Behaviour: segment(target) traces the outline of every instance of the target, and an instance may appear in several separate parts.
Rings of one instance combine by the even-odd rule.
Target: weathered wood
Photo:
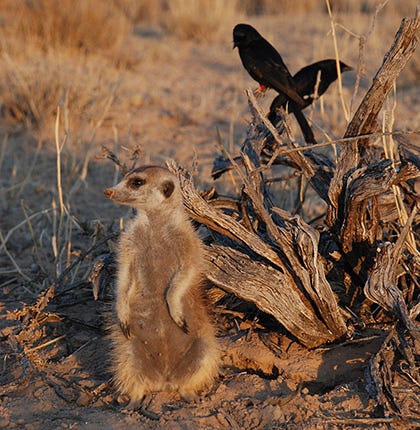
[[[340,240],[344,253],[351,252],[354,242],[360,243],[366,241],[371,245],[377,237],[379,226],[379,216],[369,216],[377,212],[377,202],[372,198],[386,192],[390,187],[395,176],[395,170],[393,169],[391,160],[382,160],[366,167],[363,167],[353,172],[348,179],[346,189],[344,213],[344,219],[340,234]],[[368,208],[369,203],[372,206],[369,212]]]
[[[303,284],[305,291],[310,297],[319,313],[329,329],[337,338],[343,335],[346,331],[346,325],[341,311],[337,303],[337,299],[328,282],[325,275],[325,268],[321,261],[318,249],[320,235],[318,231],[304,222],[300,216],[294,216],[292,217],[283,211],[283,217],[292,233],[292,240],[295,245],[296,252],[300,260],[293,262],[293,267]]]
[[[387,310],[394,313],[397,318],[401,321],[413,337],[420,342],[420,328],[413,321],[409,315],[402,292],[397,288],[397,269],[400,262],[405,240],[417,211],[417,207],[414,207],[411,214],[398,239],[395,244],[385,243],[382,247],[378,249],[376,261],[369,277],[364,287],[364,292],[367,297]]]
[[[395,352],[392,343],[395,342],[397,334],[395,328],[392,328],[388,334],[379,351],[372,355],[365,370],[365,377],[366,391],[372,399],[386,411],[391,411],[394,413],[400,413],[400,407],[396,401],[392,390],[391,373],[391,369],[395,356]]]
[[[333,176],[333,172],[335,169],[335,164],[325,155],[316,153],[311,150],[302,150],[303,154],[310,162],[313,167],[315,172],[312,178],[313,183],[313,187],[324,201],[329,202],[328,191],[329,184]],[[213,179],[217,179],[227,172],[233,170],[234,166],[230,160],[220,156],[215,158],[213,165],[212,174]],[[301,167],[298,162],[285,155],[278,155],[272,161],[272,165],[280,165],[289,167],[301,172]],[[260,158],[267,164],[271,159],[274,152],[271,149],[264,148]],[[242,159],[239,155],[233,158],[234,162],[240,166],[243,166]],[[280,152],[284,152],[286,150],[282,148]]]
[[[383,211],[378,198],[386,194],[394,185],[420,176],[420,171],[412,164],[404,166],[398,173],[394,168],[392,160],[384,159],[356,170],[349,176],[345,192],[344,217],[343,223],[339,235],[343,251],[347,253],[351,251],[354,243],[361,243],[365,241],[372,245],[376,239],[380,239],[379,235],[381,228],[379,221],[384,219],[379,214]],[[393,207],[395,207],[395,198],[393,195]]]
[[[169,168],[178,175],[183,193],[185,207],[192,218],[221,234],[244,245],[253,258],[246,254],[240,255],[232,245],[228,247],[215,243],[212,248],[208,277],[214,284],[254,303],[261,309],[272,315],[306,346],[314,347],[336,339],[346,333],[346,326],[335,296],[325,277],[324,268],[319,259],[318,252],[319,234],[299,217],[293,217],[286,212],[273,207],[266,191],[263,173],[265,167],[260,165],[260,158],[263,145],[257,122],[251,127],[241,153],[245,172],[237,168],[238,173],[243,183],[243,189],[249,200],[254,215],[259,221],[260,235],[246,229],[235,219],[214,208],[197,193],[188,172],[179,168],[173,163],[169,163]]]
[[[288,276],[268,265],[250,258],[250,256],[232,248],[220,245],[211,245],[206,252],[210,265],[207,275],[208,279],[216,285],[225,290],[255,304],[261,310],[271,315],[278,321],[304,345],[310,348],[315,347],[335,339],[335,336],[317,316],[309,300],[290,283]]]
[[[251,110],[254,114],[254,121],[260,129],[257,134],[260,141],[259,152],[261,159],[265,161],[268,165],[277,164],[288,166],[303,172],[304,175],[321,198],[329,204],[328,189],[334,167],[334,163],[325,156],[315,153],[311,150],[307,149],[300,151],[287,151],[291,149],[298,149],[298,147],[291,139],[288,133],[287,117],[285,117],[280,129],[276,129],[266,117],[259,106],[252,91],[246,90]],[[212,171],[212,175],[215,180],[226,172],[234,168],[234,163],[243,166],[243,160],[241,156],[228,159],[219,156],[215,159]],[[247,137],[243,145],[245,148],[249,137]],[[287,156],[279,155],[287,152]]]
[[[289,152],[288,156],[302,171],[307,179],[318,194],[322,198],[327,202],[329,202],[328,190],[329,186],[329,178],[324,176],[324,163],[320,163],[319,158],[307,156],[312,153],[309,149],[304,151],[297,151]],[[282,150],[289,148],[296,148],[296,145],[290,138],[289,128],[286,117],[284,123],[286,132],[280,137],[278,132],[271,123],[265,116],[259,107],[255,97],[252,91],[246,90],[252,112],[254,110],[254,121],[258,118],[259,120],[264,126],[270,132],[276,143],[273,150],[273,163],[277,157],[276,152],[277,150],[279,155]],[[262,141],[261,152],[265,145],[266,141]],[[246,146],[246,142],[245,140],[244,146]]]
[[[277,253],[260,238],[249,231],[233,218],[226,215],[219,210],[213,207],[201,197],[193,185],[191,175],[186,171],[180,168],[173,162],[169,162],[168,166],[171,171],[177,174],[180,182],[183,193],[185,207],[189,215],[196,221],[205,225],[211,229],[234,240],[240,241],[248,246],[257,254],[266,259],[276,266],[281,270],[284,270],[284,265]]]
[[[416,15],[415,19],[404,18],[396,35],[392,46],[385,56],[381,67],[374,78],[373,82],[348,126],[344,137],[356,137],[374,132],[377,126],[377,119],[388,94],[393,87],[398,76],[416,49],[420,35],[420,16]],[[336,223],[341,224],[343,214],[339,207],[342,203],[343,189],[346,185],[346,179],[353,169],[357,167],[366,147],[371,140],[365,137],[346,142],[342,144],[335,174],[331,182],[329,193],[330,202],[326,222],[329,227],[333,227]]]
[[[242,150],[246,173],[246,177],[242,177],[244,185],[244,191],[249,197],[252,202],[256,216],[265,224],[269,239],[283,251],[283,261],[287,261],[286,267],[294,281],[294,288],[299,289],[305,294],[309,296],[329,329],[337,337],[343,335],[347,329],[338,307],[336,299],[325,277],[324,268],[319,262],[318,249],[319,233],[307,224],[298,216],[293,217],[285,211],[276,210],[272,205],[269,195],[265,191],[263,173],[260,164],[261,152],[265,145],[259,138],[258,127],[254,126],[250,130],[248,138],[244,142]],[[249,93],[251,111],[254,115],[254,124],[259,119],[264,122],[265,119],[258,110],[253,95]]]
[[[395,412],[399,412],[399,407],[394,398],[392,390],[392,379],[390,375],[395,358],[395,353],[397,349],[404,357],[408,365],[407,373],[416,386],[420,386],[420,376],[415,356],[420,353],[420,328],[411,318],[406,305],[403,294],[397,285],[398,268],[400,264],[406,238],[417,211],[417,207],[414,207],[408,220],[396,242],[392,244],[387,242],[378,250],[376,260],[370,275],[363,290],[367,298],[378,304],[388,311],[393,313],[397,319],[396,327],[390,331],[380,351],[373,355],[366,370],[367,391],[377,403]]]
[[[262,112],[252,92],[247,91],[250,108],[253,117],[238,158],[227,154],[228,164],[218,164],[217,174],[231,166],[239,177],[241,192],[236,205],[229,201],[212,204],[201,197],[194,187],[190,174],[173,163],[168,166],[179,178],[187,211],[193,219],[220,234],[214,234],[208,249],[209,266],[207,276],[217,286],[255,304],[258,308],[270,314],[304,345],[311,347],[335,340],[347,332],[342,311],[326,277],[326,262],[319,254],[320,233],[299,217],[275,207],[266,184],[265,174],[285,151],[293,167],[300,170],[320,196],[328,202],[329,195],[337,199],[330,206],[332,212],[336,209],[338,194],[347,203],[340,208],[340,225],[336,225],[336,213],[332,213],[329,237],[336,241],[334,249],[340,250],[339,255],[344,258],[352,249],[353,244],[365,241],[372,245],[379,235],[378,201],[392,186],[418,174],[412,167],[398,165],[399,173],[390,160],[377,161],[368,166],[358,166],[364,143],[360,134],[370,134],[376,125],[376,119],[385,97],[400,70],[395,63],[398,47],[404,47],[402,54],[407,60],[418,37],[407,35],[418,22],[407,21],[403,23],[393,47],[376,77],[374,84],[349,125],[346,135],[360,137],[346,142],[344,152],[356,147],[356,155],[349,160],[342,160],[335,176],[337,195],[329,192],[332,164],[296,147],[289,134],[287,120],[283,122],[284,133],[281,137]],[[340,266],[339,279],[350,278],[356,273],[348,260]],[[368,265],[362,274],[358,273],[360,279],[367,275]],[[406,46],[407,40],[411,40],[411,49]]]
[[[372,355],[365,370],[365,380],[367,393],[379,405],[383,408],[384,414],[401,414],[400,406],[394,395],[393,384],[393,369],[397,368],[397,358],[401,353],[408,365],[408,369],[404,371],[408,381],[412,383],[413,388],[413,392],[417,392],[420,385],[418,366],[412,349],[409,345],[405,329],[396,325],[396,327],[392,327],[378,352]]]

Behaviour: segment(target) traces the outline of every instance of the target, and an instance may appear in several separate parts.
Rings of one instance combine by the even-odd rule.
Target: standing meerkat
[[[210,322],[203,296],[202,283],[204,263],[202,244],[184,210],[178,179],[165,168],[148,165],[131,171],[115,186],[104,191],[106,197],[118,203],[137,208],[137,216],[128,223],[119,240],[116,298],[116,312],[119,324],[114,324],[111,331],[112,345],[112,364],[115,384],[119,392],[130,397],[129,407],[138,407],[146,394],[153,391],[178,390],[182,397],[189,400],[197,396],[197,391],[211,383],[218,372],[220,353],[214,330]]]

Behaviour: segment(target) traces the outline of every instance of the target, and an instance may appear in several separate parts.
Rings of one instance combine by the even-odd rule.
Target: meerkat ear
[[[162,192],[166,198],[169,198],[172,194],[174,190],[175,186],[175,185],[172,181],[168,180],[162,184],[162,189],[161,187]]]

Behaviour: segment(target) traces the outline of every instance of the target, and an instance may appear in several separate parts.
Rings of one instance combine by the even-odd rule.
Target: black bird
[[[303,108],[305,102],[298,93],[292,77],[290,73],[276,49],[265,39],[261,36],[255,28],[247,24],[237,24],[234,28],[233,32],[234,48],[238,47],[239,54],[244,67],[253,79],[254,79],[261,85],[275,90]]]
[[[332,82],[336,80],[338,76],[337,74],[336,59],[326,59],[307,66],[298,71],[293,77],[293,81],[299,95],[303,98],[305,103],[299,108],[303,109],[313,103],[316,89],[317,89],[317,96],[324,94]],[[281,93],[275,97],[270,107],[270,111],[267,118],[274,124],[276,122],[277,114],[277,110],[281,107],[286,108],[288,98]],[[341,73],[352,70],[353,68],[340,61],[339,64]],[[318,87],[316,88],[318,78],[319,80]]]
[[[233,29],[234,48],[238,47],[240,58],[245,68],[252,77],[263,86],[272,88],[282,95],[284,95],[289,102],[289,110],[294,113],[304,136],[306,142],[315,144],[317,143],[313,132],[301,110],[305,106],[305,102],[302,97],[298,93],[292,77],[290,73],[276,49],[266,40],[260,35],[256,29],[247,24],[237,24]]]

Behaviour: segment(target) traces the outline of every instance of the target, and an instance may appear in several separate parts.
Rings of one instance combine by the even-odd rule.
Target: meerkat
[[[165,168],[154,166],[145,166],[131,171],[115,186],[104,191],[106,197],[118,203],[136,208],[138,214],[127,225],[119,240],[117,256],[116,315],[119,321],[111,328],[112,350],[112,369],[117,390],[130,398],[129,408],[136,408],[140,406],[145,395],[151,392],[170,390],[177,390],[185,400],[195,399],[201,389],[211,384],[218,372],[220,353],[218,342],[206,308],[202,286],[204,263],[203,246],[184,210],[179,180]]]

